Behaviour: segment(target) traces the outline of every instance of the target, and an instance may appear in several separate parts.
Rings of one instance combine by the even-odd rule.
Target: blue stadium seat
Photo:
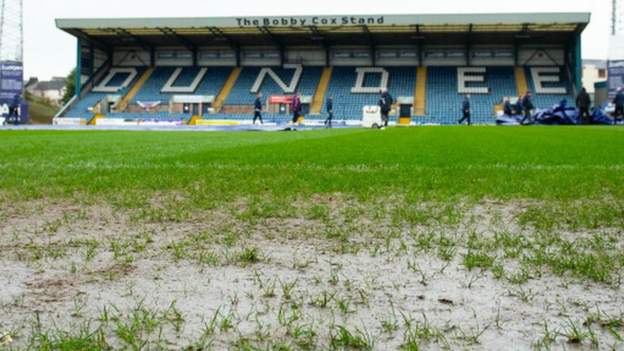
[[[457,67],[429,67],[427,80],[426,115],[414,117],[414,121],[423,123],[454,124],[460,118],[463,96],[457,92]],[[514,67],[487,67],[484,83],[468,83],[477,86],[489,86],[490,94],[471,94],[472,110],[472,119],[474,123],[491,124],[495,122],[494,107],[505,96],[517,96]],[[379,97],[378,93],[355,94],[350,91],[355,85],[357,76],[356,67],[341,67],[335,67],[325,96],[334,98],[335,119],[360,119],[364,105],[376,105]],[[256,96],[250,91],[260,72],[261,67],[244,67],[225,104],[232,106],[251,106]],[[160,92],[176,67],[158,67],[137,94],[133,101],[160,101],[166,104],[173,94]],[[403,96],[413,97],[416,81],[416,67],[386,67],[389,74],[388,89],[395,98]],[[209,67],[206,75],[194,94],[217,96],[227,80],[233,67]],[[570,94],[561,95],[535,94],[534,103],[539,108],[549,108],[564,99],[573,102],[572,85],[566,71],[561,69],[561,82],[550,86],[565,86]],[[314,96],[322,73],[323,67],[304,67],[298,90],[303,96]],[[75,105],[65,116],[69,117],[91,117],[88,108],[93,106],[108,94],[90,92]],[[188,115],[159,112],[146,112],[144,113],[109,113],[109,117],[133,119],[173,119],[180,118],[189,119]],[[272,95],[284,95],[283,91],[270,77],[266,77],[260,90],[266,98]],[[186,86],[192,82],[200,68],[196,67],[186,67],[173,86]],[[236,113],[228,114],[221,113],[206,117],[213,119],[251,119],[251,113],[247,114]],[[375,87],[380,85],[381,74],[368,73],[364,82],[364,87]],[[288,84],[295,70],[276,67],[272,69]],[[288,120],[290,116],[264,113],[265,121],[276,121]],[[128,76],[120,73],[112,79],[109,85],[121,83]],[[526,69],[528,83],[531,90],[535,91],[535,86],[528,67]],[[321,115],[306,117],[323,119],[327,115],[323,106]],[[144,71],[142,67],[139,71],[139,76]],[[123,91],[118,94],[123,95],[127,91]]]
[[[536,94],[535,83],[531,74],[530,68],[526,67],[525,70],[530,91],[531,89],[533,93],[533,102],[536,108],[541,109],[549,109],[556,105],[559,105],[560,101],[566,99],[568,102],[569,106],[574,106],[575,98],[573,92],[572,82],[571,81],[566,73],[565,67],[560,67],[560,83],[544,83],[544,87],[566,87],[568,94]]]
[[[455,124],[461,116],[461,109],[464,96],[458,93],[457,67],[428,67],[426,109],[426,117],[414,117],[415,121],[426,123]],[[471,94],[472,123],[491,124],[495,122],[494,105],[500,104],[504,96],[513,96],[517,95],[513,67],[487,67],[485,75],[485,82],[474,83],[467,86],[487,86],[491,89],[489,94]]]
[[[138,73],[134,80],[130,83],[128,87],[114,94],[92,92],[88,92],[84,97],[77,101],[71,109],[65,113],[65,117],[90,118],[95,115],[88,110],[93,107],[101,100],[108,95],[118,95],[122,96],[127,93],[128,89],[132,87],[147,68],[141,67],[137,69]],[[122,84],[128,77],[128,73],[118,73],[109,82],[106,86],[117,86]]]
[[[334,67],[332,75],[325,98],[334,97],[334,111],[335,119],[362,119],[362,108],[367,105],[377,105],[379,98],[379,93],[361,93],[355,94],[350,91],[355,86],[357,77],[356,67]],[[401,96],[410,97],[414,97],[414,92],[416,80],[416,67],[387,67],[385,68],[389,73],[388,90],[395,99]],[[370,73],[365,76],[364,87],[375,87],[380,85],[381,74],[372,74]],[[322,117],[326,116],[325,108],[322,109]]]
[[[224,105],[252,105],[255,99],[255,95],[250,91],[260,72],[261,67],[244,67],[239,77],[230,94],[226,100]],[[312,96],[315,94],[323,69],[322,67],[304,67],[300,82],[297,90],[303,96]],[[262,85],[260,91],[265,98],[274,95],[282,96],[286,95],[274,80],[267,76]],[[296,70],[293,69],[286,69],[278,67],[271,67],[276,74],[288,85]]]
[[[177,95],[174,93],[162,93],[161,90],[165,85],[175,70],[175,67],[157,67],[134,98],[132,102],[143,101],[143,102],[152,101],[160,101],[164,103],[168,103],[172,95]],[[217,96],[223,87],[232,70],[232,67],[208,67],[208,71],[194,93],[194,95],[208,95]],[[192,82],[201,68],[199,67],[185,67],[173,86],[189,86]]]

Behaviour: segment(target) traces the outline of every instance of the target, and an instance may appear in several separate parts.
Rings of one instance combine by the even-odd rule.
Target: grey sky
[[[610,11],[609,0],[522,0],[518,1],[502,0],[438,0],[434,1],[412,0],[324,0],[302,1],[267,0],[229,0],[225,1],[205,0],[63,0],[25,0],[25,42],[24,55],[26,76],[38,76],[44,80],[56,75],[64,75],[75,66],[76,47],[74,38],[55,28],[54,18],[111,17],[192,17],[264,15],[349,14],[461,13],[508,12],[571,12],[586,11],[592,13],[592,22],[585,32],[583,38],[583,58],[606,58],[608,46]]]

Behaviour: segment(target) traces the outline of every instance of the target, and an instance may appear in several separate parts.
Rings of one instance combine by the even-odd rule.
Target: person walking
[[[297,124],[299,119],[301,116],[302,108],[301,99],[299,94],[297,91],[293,97],[291,105],[291,110],[293,114],[292,124]]]
[[[260,120],[260,124],[263,124],[262,114],[263,108],[262,99],[261,101],[262,95],[263,94],[259,93],[258,93],[255,100],[254,105],[254,110],[253,125],[257,124],[256,123],[256,120]]]
[[[591,116],[589,112],[591,104],[591,99],[585,88],[583,87],[578,95],[576,99],[576,106],[579,111],[579,120],[581,124],[591,124]]]
[[[617,123],[618,117],[623,117],[624,119],[624,89],[620,87],[620,88],[617,89],[616,96],[614,97],[613,104],[615,105],[614,118],[614,124]]]
[[[12,101],[10,106],[9,107],[9,116],[8,121],[12,121],[14,125],[18,125],[20,121],[19,110],[21,103],[21,98],[19,94],[15,94]]]
[[[387,127],[389,122],[389,114],[392,108],[393,102],[394,104],[393,98],[387,90],[388,89],[382,89],[380,92],[381,96],[378,104],[380,108],[381,112],[381,116],[383,127]]]
[[[504,99],[503,110],[504,115],[511,116],[513,115],[513,111],[509,96]]]
[[[522,116],[524,112],[524,108],[522,104],[523,96],[518,96],[516,103],[517,104],[513,107],[515,108],[514,110],[516,115],[520,115]]]
[[[326,104],[326,108],[328,115],[328,116],[324,123],[325,127],[330,128],[332,128],[332,123],[334,115],[333,114],[333,97],[329,97],[327,100]]]
[[[522,99],[522,106],[524,110],[524,116],[521,122],[522,125],[525,125],[527,121],[531,122],[532,118],[532,112],[535,108],[532,101],[532,95],[531,91],[527,91],[525,95]]]
[[[470,127],[471,123],[471,112],[470,95],[465,95],[464,99],[462,103],[462,112],[463,116],[458,122],[458,124],[463,124],[465,120]]]

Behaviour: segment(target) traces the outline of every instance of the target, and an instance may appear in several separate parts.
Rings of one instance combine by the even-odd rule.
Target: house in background
[[[600,82],[604,82],[608,80],[607,60],[595,60],[587,59],[583,61],[583,85],[592,96],[595,92],[595,84]]]
[[[37,77],[32,77],[25,85],[25,89],[30,95],[45,99],[57,105],[61,105],[62,100],[65,92],[66,87],[66,79],[63,77],[54,77],[49,81],[39,81]]]

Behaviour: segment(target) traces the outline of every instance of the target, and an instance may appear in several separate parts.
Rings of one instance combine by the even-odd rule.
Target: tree
[[[76,93],[76,87],[75,83],[76,71],[74,68],[69,74],[66,79],[66,87],[65,92],[63,98],[63,104],[65,104],[71,100]]]

